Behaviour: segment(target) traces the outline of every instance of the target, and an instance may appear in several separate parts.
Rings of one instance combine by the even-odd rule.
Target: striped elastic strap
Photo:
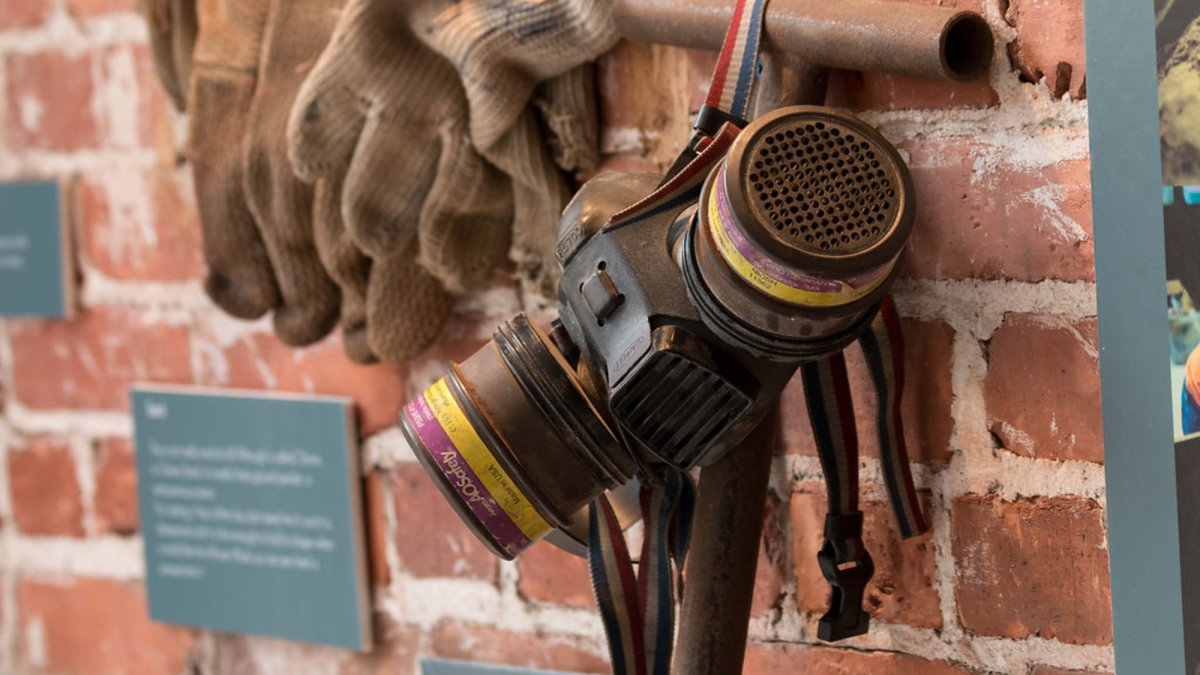
[[[858,473],[858,440],[849,381],[843,352],[839,352],[824,359],[808,362],[801,366],[801,374],[812,431],[827,485],[828,513],[835,515],[851,514],[859,510]],[[836,551],[840,562],[857,560],[864,550],[861,540],[829,541]]]
[[[758,57],[764,11],[768,0],[738,0],[711,82],[708,97],[695,124],[698,132],[667,172],[664,180],[651,195],[614,216],[605,229],[611,231],[631,225],[656,215],[697,201],[704,181],[726,152],[746,122],[758,73]]]
[[[702,151],[680,171],[670,176],[650,195],[613,216],[605,230],[613,231],[642,222],[659,214],[679,209],[688,204],[698,202],[704,183],[712,169],[722,160],[741,129],[726,123],[717,134],[705,143]]]
[[[925,532],[928,528],[916,495],[903,428],[901,404],[904,387],[904,349],[900,320],[890,295],[884,302],[870,330],[860,337],[859,342],[865,356],[877,397],[877,418],[876,425],[882,470],[899,531],[905,539]]]
[[[836,640],[864,633],[868,622],[861,605],[865,586],[875,568],[862,542],[862,514],[859,509],[858,478],[858,441],[848,376],[843,351],[821,360],[800,366],[811,425],[827,485],[828,507],[824,545],[818,557],[823,573],[832,586],[831,609],[821,620],[821,639]],[[858,338],[876,393],[878,415],[876,421],[881,467],[900,533],[905,539],[926,531],[927,526],[918,502],[906,448],[901,417],[901,399],[904,383],[904,356],[900,322],[892,299],[886,298],[870,329]]]
[[[733,20],[728,29],[714,73],[706,101],[706,107],[719,110],[737,119],[748,120],[754,82],[757,76],[759,51],[766,0],[739,0],[735,8]]]
[[[675,595],[688,545],[695,498],[694,486],[687,473],[667,470],[662,486],[643,486],[641,496],[644,528],[643,547],[636,575],[617,517],[606,497],[599,498],[589,507],[589,565],[594,589],[609,644],[614,675],[669,675],[674,640]]]

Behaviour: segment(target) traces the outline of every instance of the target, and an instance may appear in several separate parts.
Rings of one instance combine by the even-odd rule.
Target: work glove
[[[288,126],[289,154],[296,173],[307,180],[344,175],[341,210],[347,242],[335,249],[345,254],[356,246],[370,261],[363,302],[350,297],[364,294],[361,276],[331,272],[342,287],[344,306],[364,306],[368,346],[379,358],[404,361],[432,343],[454,300],[450,294],[485,287],[517,238],[518,260],[549,289],[554,230],[569,193],[542,140],[537,114],[528,105],[540,80],[567,72],[596,54],[572,53],[550,67],[541,61],[552,56],[547,50],[519,53],[524,41],[531,47],[541,44],[537,30],[557,34],[559,24],[570,25],[561,9],[549,14],[530,13],[529,8],[566,6],[562,2],[507,3],[522,8],[506,21],[500,15],[479,13],[476,2],[350,0],[332,40],[298,95]],[[580,165],[595,160],[595,108],[588,71],[580,69],[539,90],[538,102],[553,133],[564,132],[552,145],[561,160]],[[462,77],[493,77],[496,73],[475,66],[472,45],[490,60],[509,63],[486,88],[498,89],[493,108],[484,106],[485,123],[478,126],[474,109],[482,103],[470,100]],[[477,125],[492,146],[479,146]],[[539,65],[525,72],[522,60],[518,56]],[[322,259],[336,258],[323,243]],[[454,53],[466,69],[455,69]],[[391,279],[406,279],[405,286],[395,286]]]
[[[374,261],[363,253],[346,231],[341,213],[342,178],[336,177],[316,181],[316,242],[323,263],[342,291],[341,320],[344,350],[352,361],[365,364],[379,360],[380,353],[389,360],[402,361],[413,357],[436,339],[455,300],[430,273],[415,263],[416,241]],[[374,349],[371,344],[382,345],[382,349]]]
[[[157,76],[163,88],[179,111],[186,111],[186,96],[191,76],[193,53],[197,36],[196,0],[139,0],[139,8],[146,21],[150,46]]]
[[[273,310],[274,331],[284,343],[296,346],[311,344],[328,334],[337,322],[339,293],[320,262],[314,243],[313,187],[295,179],[286,158],[286,122],[294,94],[325,43],[336,20],[336,4],[330,0],[198,0],[199,28],[189,94],[189,149],[209,271],[204,287],[211,298],[230,315],[251,320]]]
[[[610,0],[509,0],[502,2],[483,0],[431,0],[420,4],[413,20],[419,37],[455,65],[469,101],[471,140],[485,158],[512,178],[514,198],[513,255],[523,273],[543,294],[552,295],[559,270],[553,253],[558,220],[572,193],[546,150],[547,145],[558,151],[555,158],[566,171],[590,169],[597,159],[595,151],[579,153],[579,147],[596,147],[595,102],[589,64],[614,45],[617,39]],[[541,135],[542,126],[551,131],[552,139],[548,144]],[[543,113],[545,119],[539,121],[535,107]]]
[[[326,51],[299,93],[289,125],[289,152],[297,174],[308,180],[343,178],[344,236],[370,260],[370,273],[365,290],[356,275],[333,274],[342,285],[343,296],[352,305],[365,305],[367,341],[373,353],[384,360],[406,361],[424,349],[437,335],[454,302],[442,286],[458,291],[484,286],[508,250],[511,197],[506,178],[477,155],[467,143],[467,102],[450,64],[412,36],[402,14],[394,11],[380,12],[383,3],[351,0]],[[429,272],[446,271],[441,284],[425,282]],[[390,283],[408,276],[423,283],[396,286]],[[326,221],[321,227],[337,232],[339,226]],[[349,257],[349,243],[339,247]]]

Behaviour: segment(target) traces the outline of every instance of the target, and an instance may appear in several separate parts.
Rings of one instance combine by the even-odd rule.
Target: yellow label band
[[[879,287],[887,278],[890,266],[885,265],[879,272],[877,278],[858,288],[839,280],[814,277],[789,270],[785,276],[793,278],[791,284],[779,279],[752,263],[732,239],[720,207],[720,187],[715,187],[710,196],[708,207],[708,220],[710,232],[721,256],[739,277],[767,295],[791,304],[818,307],[831,307],[845,305],[864,297]]]
[[[442,379],[427,390],[424,396],[435,417],[455,447],[486,489],[521,531],[531,540],[538,539],[551,529],[549,524],[542,518],[484,443],[452,396],[446,381]]]

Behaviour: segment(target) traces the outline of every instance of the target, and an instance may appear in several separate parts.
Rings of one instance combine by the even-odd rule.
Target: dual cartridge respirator
[[[544,329],[522,314],[499,326],[492,341],[460,364],[402,410],[400,425],[424,468],[473,533],[496,555],[510,560],[549,532],[568,550],[585,540],[587,504],[663,466],[685,471],[715,462],[736,447],[765,416],[801,363],[837,354],[869,328],[893,279],[915,217],[911,177],[897,150],[872,127],[851,115],[823,107],[795,106],[762,115],[740,131],[730,123],[696,149],[696,158],[672,176],[605,172],[585,184],[563,214],[556,253],[564,271],[558,289],[559,319]]]

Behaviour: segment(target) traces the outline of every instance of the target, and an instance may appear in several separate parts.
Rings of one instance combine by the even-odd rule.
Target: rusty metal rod
[[[990,27],[977,12],[880,0],[770,0],[764,19],[764,42],[766,49],[792,52],[813,65],[861,71],[880,71],[918,77],[966,82],[986,74],[994,52],[994,37]],[[614,10],[618,30],[626,39],[692,48],[718,50],[732,17],[734,3],[727,0],[616,0]]]
[[[687,561],[679,634],[673,671],[680,675],[727,675],[741,672],[743,663],[772,458],[780,443],[780,413],[777,405],[750,435],[725,457],[701,472],[691,553]]]

